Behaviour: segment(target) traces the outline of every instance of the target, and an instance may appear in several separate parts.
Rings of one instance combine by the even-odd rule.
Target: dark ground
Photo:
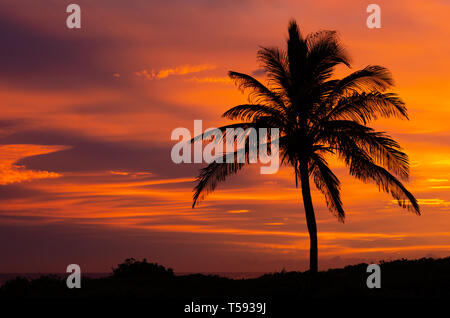
[[[381,263],[381,289],[369,289],[366,284],[367,277],[371,274],[366,272],[367,264],[361,264],[320,272],[314,281],[308,272],[281,272],[264,275],[258,278],[237,280],[215,276],[207,276],[200,274],[177,276],[173,274],[172,270],[156,264],[130,259],[118,266],[109,277],[94,279],[83,278],[80,289],[67,289],[65,278],[49,275],[32,280],[20,277],[7,281],[0,289],[0,300],[4,302],[43,304],[64,304],[71,308],[75,304],[95,303],[107,305],[109,309],[125,304],[133,303],[146,309],[145,317],[166,317],[170,312],[172,317],[182,317],[213,316],[209,314],[184,314],[185,306],[193,303],[198,304],[217,304],[221,308],[215,316],[224,317],[248,317],[252,316],[267,317],[295,317],[294,312],[305,312],[308,308],[316,311],[349,308],[353,309],[362,304],[370,311],[379,307],[380,304],[391,304],[408,309],[415,305],[433,303],[448,304],[450,300],[450,257],[440,259],[425,258],[417,260],[400,260]],[[242,313],[230,313],[228,302],[266,302],[266,315]]]

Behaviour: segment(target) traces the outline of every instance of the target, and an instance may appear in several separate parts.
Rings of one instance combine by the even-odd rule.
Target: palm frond
[[[222,131],[222,140],[225,135],[227,130],[227,129],[231,128],[235,129],[240,128],[244,129],[251,128],[257,128],[262,127],[256,123],[248,122],[240,122],[242,123],[238,123],[226,125],[218,127],[217,128],[217,129]],[[191,143],[206,138],[211,138],[210,133],[206,131],[192,138],[189,142]]]
[[[320,190],[325,197],[327,205],[331,211],[336,215],[339,221],[343,222],[345,217],[345,213],[342,206],[342,202],[340,196],[340,181],[328,166],[325,160],[318,154],[314,154],[312,157],[312,173],[314,182],[318,190]]]
[[[349,166],[350,174],[363,181],[364,182],[374,182],[378,185],[379,189],[391,194],[393,198],[397,200],[399,206],[403,207],[420,215],[420,209],[416,199],[404,186],[399,180],[383,167],[378,166],[364,150],[359,147],[349,139],[345,141],[341,139],[341,143],[338,150],[345,163]]]
[[[327,140],[328,144],[333,145],[339,145],[343,138],[345,143],[349,140],[355,143],[358,147],[362,149],[377,163],[382,165],[405,180],[409,178],[409,159],[407,154],[403,152],[399,143],[383,132],[378,132],[371,128],[362,125],[356,122],[347,120],[335,120],[323,123],[321,133],[324,135],[317,137],[323,140]]]
[[[394,116],[400,118],[408,118],[407,110],[403,101],[394,93],[383,93],[376,91],[374,91],[369,93],[363,92],[362,93],[356,92],[349,96],[339,99],[336,106],[331,110],[325,118],[326,120],[335,119],[350,119],[365,124],[372,120],[376,119],[380,116],[386,118]]]
[[[221,117],[226,117],[232,120],[239,119],[245,121],[253,121],[256,117],[256,119],[262,116],[271,116],[282,125],[286,121],[286,117],[282,112],[277,109],[272,108],[266,105],[258,104],[244,104],[233,107],[225,112]]]
[[[335,89],[332,94],[337,95],[342,95],[346,90],[373,91],[375,90],[380,91],[384,91],[388,88],[392,87],[394,83],[391,72],[387,68],[377,65],[369,65],[364,68],[360,70],[354,72],[340,80],[337,84]]]
[[[342,64],[350,67],[350,59],[347,53],[340,43],[338,39],[336,31],[321,31],[308,35],[306,41],[308,48],[308,53],[306,59],[305,75],[309,76],[305,79],[315,83],[323,82],[331,76],[335,66]]]
[[[233,79],[241,90],[250,89],[251,92],[249,93],[248,97],[251,104],[264,104],[269,105],[278,109],[284,111],[286,108],[283,101],[281,96],[275,92],[272,91],[263,84],[253,77],[247,74],[230,71],[228,74],[231,79]]]
[[[234,174],[241,170],[244,165],[249,163],[250,159],[250,155],[249,148],[255,146],[249,138],[246,138],[245,134],[241,136],[236,136],[236,138],[245,139],[244,147],[233,152],[233,153],[224,153],[221,157],[219,162],[214,161],[204,168],[202,168],[196,180],[197,184],[194,189],[193,202],[193,209],[205,196],[205,195],[211,192],[216,188],[217,184],[225,180],[229,176]],[[267,142],[264,145],[270,155],[270,149],[268,146],[273,140],[269,133]],[[238,162],[238,158],[242,153],[244,150],[244,163]],[[233,163],[228,163],[226,162],[230,155],[231,154],[233,157]],[[258,143],[257,139],[255,142]]]
[[[234,163],[222,163],[212,162],[206,167],[200,170],[200,174],[196,179],[197,184],[194,189],[193,202],[193,209],[205,196],[205,195],[213,191],[216,187],[218,183],[225,180],[229,176],[238,172],[246,164],[242,163],[237,163],[236,159]],[[224,155],[225,160],[226,155]]]
[[[340,98],[347,97],[350,93],[379,91],[382,92],[394,85],[394,82],[391,74],[389,70],[381,66],[375,65],[370,65],[362,69],[354,72],[340,80],[328,80],[318,87],[318,92],[313,92],[321,97],[320,104],[314,116],[320,118],[329,111]]]
[[[288,31],[289,35],[287,41],[287,53],[289,69],[290,74],[295,82],[296,81],[300,80],[304,74],[305,60],[308,52],[308,48],[306,42],[301,34],[301,33],[296,22],[292,20],[289,24]]]
[[[273,86],[275,91],[281,95],[288,96],[292,91],[290,74],[289,69],[289,64],[286,52],[277,48],[273,48],[261,47],[257,54],[257,58],[260,64],[264,69],[268,78],[269,82]]]

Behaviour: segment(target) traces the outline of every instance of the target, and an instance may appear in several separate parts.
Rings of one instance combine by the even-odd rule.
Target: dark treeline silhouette
[[[149,263],[145,260],[139,261],[128,259],[117,267],[110,276],[96,279],[82,278],[81,289],[68,289],[64,277],[53,275],[45,275],[35,279],[29,279],[18,277],[10,280],[0,287],[0,300],[61,300],[66,301],[89,300],[144,300],[156,303],[172,304],[170,310],[182,312],[182,306],[193,301],[211,302],[246,300],[255,300],[268,302],[273,312],[279,310],[293,310],[302,304],[307,305],[309,301],[329,299],[335,300],[344,299],[361,300],[450,299],[450,257],[440,259],[424,258],[416,260],[399,260],[380,263],[381,271],[381,289],[369,289],[366,284],[366,279],[370,274],[366,272],[368,264],[360,264],[319,272],[313,285],[313,279],[308,272],[278,272],[266,274],[258,278],[248,279],[232,279],[211,275],[196,274],[186,275],[175,275],[173,271],[155,263]]]

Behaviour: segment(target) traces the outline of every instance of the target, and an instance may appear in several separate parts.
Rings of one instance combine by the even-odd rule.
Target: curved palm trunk
[[[309,232],[310,240],[310,271],[312,275],[316,275],[318,271],[318,248],[317,233],[317,229],[314,210],[312,202],[310,186],[309,180],[308,167],[304,164],[300,164],[300,171],[302,194],[307,226]]]

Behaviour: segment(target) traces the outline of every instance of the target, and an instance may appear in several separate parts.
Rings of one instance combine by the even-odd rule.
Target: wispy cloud
[[[442,199],[434,198],[432,199],[418,199],[418,203],[421,205],[442,206],[450,206],[450,202]]]
[[[442,182],[447,182],[450,180],[446,179],[439,179],[431,178],[426,180],[429,182],[437,182],[435,183]]]
[[[444,160],[440,160],[433,162],[433,164],[438,165],[450,165],[450,159],[442,159]]]
[[[205,77],[201,78],[195,77],[193,77],[186,80],[189,81],[200,83],[217,83],[230,84],[234,82],[228,77]]]
[[[119,171],[112,170],[108,172],[111,173],[109,174],[124,176],[138,177],[143,176],[149,176],[152,174],[149,172],[137,172]]]
[[[34,179],[57,178],[61,176],[60,174],[47,171],[39,171],[27,169],[23,166],[16,164],[20,159],[27,157],[46,154],[67,149],[69,147],[61,146],[28,145],[2,145],[0,148],[0,185],[4,185],[26,181],[30,181]]]
[[[239,210],[229,210],[226,212],[230,213],[235,214],[245,213],[249,213],[250,211],[246,209],[241,209]]]
[[[213,70],[217,67],[211,64],[202,64],[200,65],[187,65],[179,66],[171,68],[167,68],[157,71],[153,69],[151,70],[147,70],[145,69],[134,73],[136,76],[145,78],[150,80],[159,79],[163,79],[175,75],[183,75],[200,72],[204,71]]]

